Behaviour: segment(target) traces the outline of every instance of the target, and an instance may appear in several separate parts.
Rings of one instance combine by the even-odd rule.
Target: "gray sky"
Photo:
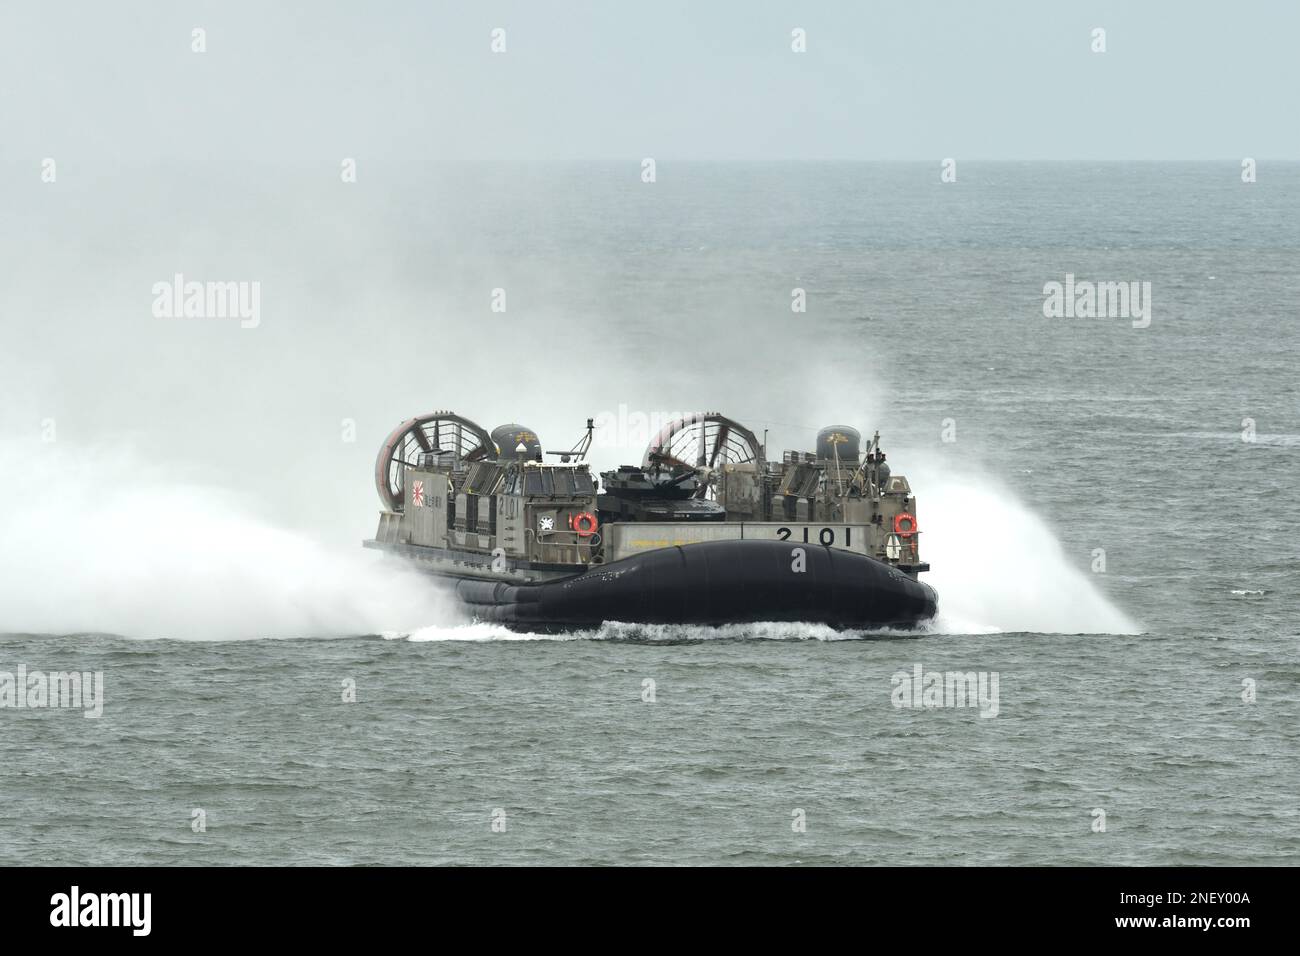
[[[1292,47],[1300,26],[1300,4],[1271,0],[1260,3],[892,2],[429,3],[425,2],[76,2],[5,0],[0,15],[0,159],[300,159],[344,157],[399,159],[919,159],[1155,159],[1300,158],[1300,126],[1293,121],[1300,66]],[[505,29],[507,53],[490,53],[490,31]],[[791,29],[807,30],[807,53],[791,52]],[[191,53],[192,28],[206,29],[207,52]],[[1106,53],[1091,52],[1094,27],[1106,29]]]

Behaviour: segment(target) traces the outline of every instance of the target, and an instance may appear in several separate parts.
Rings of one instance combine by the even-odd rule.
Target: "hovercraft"
[[[545,452],[534,430],[514,423],[488,430],[448,410],[402,421],[382,444],[376,463],[376,484],[383,506],[376,535],[364,545],[398,555],[450,583],[459,601],[478,619],[532,632],[594,628],[605,622],[713,625],[770,621],[819,623],[842,629],[911,627],[935,616],[936,592],[917,578],[930,567],[920,559],[916,502],[905,476],[892,474],[876,434],[864,450],[860,431],[843,425],[820,429],[813,452],[785,452],[779,462],[768,460],[763,446],[745,425],[712,411],[673,420],[652,439],[639,465],[624,465],[593,478],[586,460],[596,426],[589,418],[583,439],[566,452]]]

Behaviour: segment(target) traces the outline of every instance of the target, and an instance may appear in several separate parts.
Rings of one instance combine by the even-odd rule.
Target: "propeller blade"
[[[721,447],[729,435],[730,427],[726,424],[722,424],[715,435],[715,440],[708,464],[710,468],[714,467]]]
[[[693,470],[694,466],[690,465],[678,458],[661,450],[651,451],[649,456],[651,460],[657,463],[665,463],[671,465]]]

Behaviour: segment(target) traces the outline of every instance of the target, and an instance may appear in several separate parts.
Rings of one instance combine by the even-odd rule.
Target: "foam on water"
[[[386,639],[404,639],[413,642],[463,641],[468,642],[558,640],[577,640],[591,635],[587,632],[572,632],[556,635],[513,631],[498,624],[476,621],[466,624],[428,625],[409,632],[389,632],[382,635]]]
[[[764,622],[707,627],[692,625],[643,624],[609,621],[597,628],[554,634],[513,631],[500,625],[480,622],[464,625],[437,625],[421,628],[409,633],[391,632],[382,635],[387,639],[405,639],[415,642],[442,641],[481,641],[586,640],[655,644],[673,644],[713,640],[728,641],[804,641],[808,640],[833,641],[905,635],[916,636],[921,631],[839,631],[822,624],[791,622]]]

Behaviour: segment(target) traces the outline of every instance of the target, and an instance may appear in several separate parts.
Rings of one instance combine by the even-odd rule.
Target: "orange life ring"
[[[596,516],[589,512],[583,512],[574,516],[571,520],[571,526],[580,537],[589,537],[595,533],[598,527],[598,522]]]
[[[909,538],[915,535],[918,531],[916,517],[908,512],[903,512],[895,516],[893,524],[894,530],[896,534],[903,538]],[[909,527],[907,531],[903,530],[902,525],[904,521],[909,522]]]

